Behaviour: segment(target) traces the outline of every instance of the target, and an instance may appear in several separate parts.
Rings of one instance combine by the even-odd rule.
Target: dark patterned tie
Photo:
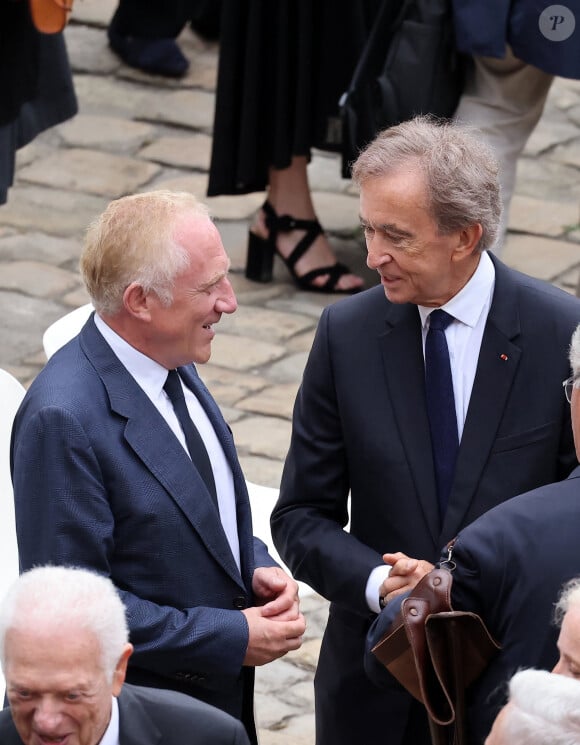
[[[172,404],[186,441],[187,447],[193,463],[200,474],[217,506],[217,496],[214,478],[209,457],[203,441],[189,414],[179,375],[177,370],[169,370],[164,388]]]
[[[425,345],[426,388],[427,412],[430,426],[433,458],[435,470],[437,493],[441,522],[443,521],[453,480],[459,444],[452,378],[448,347],[444,329],[453,321],[453,317],[439,308],[431,312],[429,317],[430,325]]]

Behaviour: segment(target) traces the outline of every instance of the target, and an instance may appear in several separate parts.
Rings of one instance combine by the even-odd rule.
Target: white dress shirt
[[[218,501],[220,520],[238,568],[241,567],[238,531],[237,526],[235,491],[232,471],[213,427],[201,404],[191,390],[181,382],[189,414],[200,434],[207,450],[214,476]],[[167,377],[167,369],[129,344],[113,330],[95,313],[95,325],[116,356],[146,395],[167,423],[189,456],[186,440],[172,405],[163,387]]]
[[[112,697],[112,704],[110,721],[106,730],[98,745],[120,745],[119,734],[119,719],[118,702],[116,697]]]
[[[487,252],[483,252],[475,272],[465,286],[441,308],[455,319],[445,329],[449,352],[455,402],[459,442],[462,436],[475,377],[482,339],[492,300],[495,283],[495,270]],[[389,575],[390,567],[386,565],[380,565],[372,571],[367,582],[365,596],[370,609],[375,612],[379,613],[379,589],[382,583]],[[435,308],[422,306],[418,306],[422,326],[423,354],[425,349],[425,342],[429,326],[429,315]],[[390,552],[399,550],[395,546]]]

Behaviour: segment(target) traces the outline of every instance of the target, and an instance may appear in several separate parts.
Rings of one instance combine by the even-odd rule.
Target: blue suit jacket
[[[576,79],[580,77],[580,57],[578,53],[580,4],[579,0],[573,0],[560,4],[564,11],[556,12],[549,10],[551,3],[532,0],[452,0],[456,43],[460,52],[478,56],[505,57],[506,43],[511,46],[516,57],[548,73]],[[572,33],[563,39],[565,29]]]
[[[401,691],[389,697],[369,683],[362,668],[366,636],[372,617],[365,599],[366,582],[373,568],[381,564],[383,552],[399,551],[435,562],[443,545],[483,513],[510,497],[568,476],[576,464],[569,410],[560,382],[569,375],[568,350],[572,332],[580,320],[580,300],[553,287],[512,270],[493,257],[496,273],[495,288],[482,342],[452,488],[443,525],[439,519],[426,404],[420,317],[416,305],[390,303],[379,286],[324,309],[296,401],[290,449],[284,470],[279,499],[272,516],[272,534],[280,555],[296,576],[332,601],[315,680],[317,745],[350,745],[354,741],[422,744],[419,733],[405,729],[415,721],[411,697]],[[350,489],[350,532],[345,529]]]
[[[236,720],[220,711],[201,702],[174,692],[139,687],[125,684],[118,699],[119,711],[119,738],[121,745],[248,745],[249,741],[242,725]],[[4,745],[22,745],[22,741],[17,733],[9,708],[0,713],[0,742]]]
[[[567,479],[514,498],[491,510],[461,532],[454,545],[453,557],[456,567],[453,573],[452,604],[455,609],[480,613],[494,637],[502,644],[502,650],[467,694],[469,742],[478,745],[484,741],[500,708],[505,703],[508,679],[519,669],[530,667],[552,669],[558,658],[556,640],[558,631],[552,622],[554,606],[563,583],[580,574],[580,466]],[[403,598],[397,598],[379,615],[368,633],[365,666],[369,675],[377,685],[394,690],[399,686],[370,651],[386,632],[398,610]],[[444,550],[442,560],[448,555]]]
[[[193,365],[180,369],[183,379],[202,403],[214,427],[233,472],[242,569],[237,568],[214,505],[202,479],[170,428],[103,339],[91,317],[77,337],[55,354],[31,386],[17,414],[13,430],[12,457],[16,521],[21,571],[45,563],[85,566],[112,578],[126,606],[131,639],[136,649],[130,663],[128,681],[187,692],[241,717],[243,678],[252,676],[242,665],[248,641],[247,623],[240,609],[253,605],[251,584],[254,567],[275,565],[262,542],[253,538],[248,494],[230,431]]]

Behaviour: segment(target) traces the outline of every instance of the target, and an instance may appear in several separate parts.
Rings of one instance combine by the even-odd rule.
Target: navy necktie
[[[430,325],[425,344],[426,390],[427,412],[430,426],[433,458],[435,470],[437,494],[441,521],[443,521],[451,488],[453,481],[459,443],[450,361],[445,329],[454,318],[440,308],[431,312],[429,317]]]
[[[217,495],[213,473],[209,457],[201,435],[195,426],[190,416],[185,399],[181,382],[177,370],[169,370],[164,388],[172,404],[186,441],[187,447],[193,463],[204,481],[217,506]]]

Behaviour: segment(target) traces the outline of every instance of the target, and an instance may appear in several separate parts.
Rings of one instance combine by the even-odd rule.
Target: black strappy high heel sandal
[[[360,291],[360,287],[345,289],[337,288],[337,284],[341,276],[351,273],[348,267],[339,262],[329,266],[316,268],[300,276],[296,274],[295,265],[323,231],[320,223],[316,220],[296,219],[289,215],[278,215],[267,200],[261,207],[265,214],[265,224],[268,230],[268,235],[265,239],[250,231],[245,274],[248,279],[264,283],[272,281],[274,255],[277,254],[284,262],[294,281],[300,289],[311,292],[353,294]],[[286,233],[295,230],[305,230],[305,234],[288,257],[283,257],[277,249],[277,238],[279,233]],[[328,280],[319,286],[312,283],[315,278],[328,275]]]

